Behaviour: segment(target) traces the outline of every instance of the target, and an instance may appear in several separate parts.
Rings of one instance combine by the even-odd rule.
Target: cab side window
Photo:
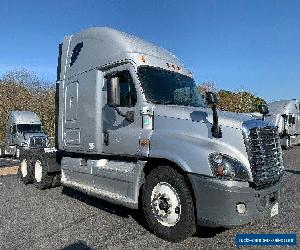
[[[11,127],[11,133],[13,134],[17,133],[17,127],[14,123]]]
[[[137,95],[134,83],[129,71],[120,71],[122,72],[117,72],[107,77],[107,84],[108,98],[107,102],[109,105],[112,101],[110,96],[114,95],[114,102],[115,100],[117,106],[122,107],[134,107],[137,101]],[[115,83],[117,84],[113,84],[113,82]]]

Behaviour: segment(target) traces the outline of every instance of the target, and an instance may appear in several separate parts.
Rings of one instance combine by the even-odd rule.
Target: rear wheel
[[[32,157],[30,153],[31,152],[21,151],[20,154],[20,158],[19,156],[20,163],[18,171],[18,177],[23,183],[28,184],[33,182],[33,174]]]
[[[4,149],[5,151],[4,147],[6,147],[4,145],[0,145],[0,158],[4,157]]]
[[[41,153],[41,154],[35,156],[34,159],[33,165],[34,171],[34,182],[35,186],[39,189],[45,189],[51,187],[53,178],[53,176],[48,174],[47,167],[47,160],[46,155]]]
[[[143,208],[146,219],[151,230],[158,236],[172,242],[177,242],[182,241],[196,232],[196,224],[194,206],[191,192],[183,176],[171,167],[165,166],[154,168],[146,178],[143,190]]]

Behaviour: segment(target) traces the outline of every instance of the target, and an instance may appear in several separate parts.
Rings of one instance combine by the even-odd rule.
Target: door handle
[[[106,130],[103,131],[104,139],[104,143],[107,147],[109,144],[109,132]]]

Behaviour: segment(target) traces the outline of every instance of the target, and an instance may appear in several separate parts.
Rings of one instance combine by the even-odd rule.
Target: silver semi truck
[[[60,180],[62,185],[70,187],[132,209],[142,209],[149,227],[156,235],[173,242],[182,240],[195,233],[197,224],[214,227],[229,227],[246,224],[260,218],[267,219],[277,214],[280,195],[281,177],[283,173],[282,154],[277,127],[270,122],[247,115],[225,112],[217,112],[216,107],[217,99],[213,93],[207,93],[205,101],[199,93],[191,74],[175,56],[167,51],[141,39],[113,29],[104,27],[87,29],[77,34],[65,37],[59,48],[57,76],[57,117],[56,150],[31,150],[22,158],[23,168],[27,175],[25,183],[33,182],[38,188],[43,189],[52,186]]]
[[[0,146],[0,157],[9,156],[14,156],[19,159],[20,154],[20,150],[26,150],[34,148],[43,148],[48,146],[48,137],[43,130],[41,122],[37,114],[33,112],[27,111],[13,111],[9,113],[6,125],[5,143]]]
[[[266,119],[271,121],[278,127],[278,131],[281,139],[281,144],[283,148],[288,149],[292,146],[300,143],[300,102],[295,99],[291,100],[287,100],[275,101],[269,104],[269,110],[270,112]]]

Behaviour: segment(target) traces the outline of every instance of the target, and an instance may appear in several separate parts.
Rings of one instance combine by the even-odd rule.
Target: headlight
[[[230,180],[234,180],[249,181],[249,176],[248,172],[246,168],[243,164],[227,155],[219,153],[213,153],[209,155],[209,161],[213,175],[219,178],[229,179]]]

